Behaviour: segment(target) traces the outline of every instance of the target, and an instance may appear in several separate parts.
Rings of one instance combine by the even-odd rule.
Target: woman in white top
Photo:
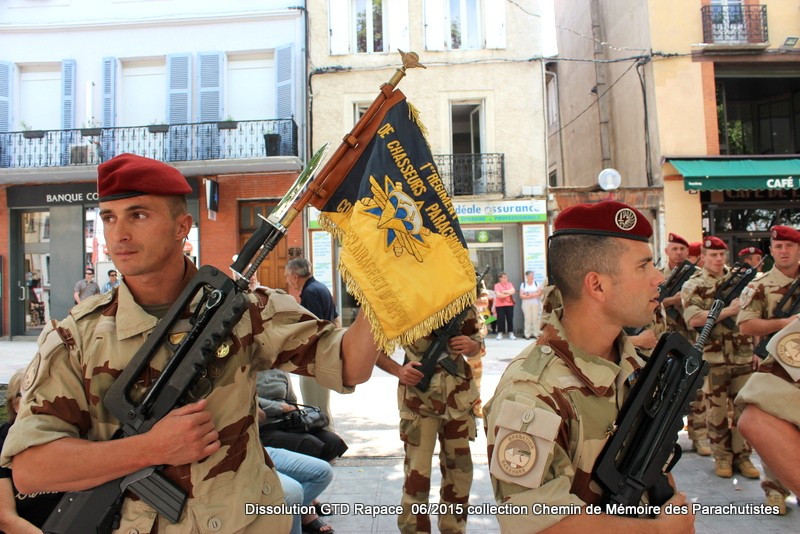
[[[530,270],[525,272],[525,281],[521,284],[520,289],[521,306],[524,318],[524,333],[525,339],[537,338],[540,333],[540,316],[542,291],[535,281],[533,271]]]

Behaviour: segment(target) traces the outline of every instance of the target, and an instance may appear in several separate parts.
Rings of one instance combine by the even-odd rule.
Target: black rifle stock
[[[661,506],[674,494],[665,473],[679,460],[680,448],[676,446],[679,431],[683,428],[683,417],[708,371],[708,364],[702,360],[703,345],[724,305],[716,300],[694,347],[681,335],[674,332],[662,337],[641,372],[619,412],[614,432],[606,444],[595,466],[595,477],[604,489],[603,504],[613,507],[638,506],[644,493],[648,492],[649,504]],[[673,459],[667,467],[671,455]]]
[[[284,235],[309,198],[308,193],[298,200],[327,150],[327,144],[315,154],[284,198],[245,244],[231,267],[236,275],[236,282],[214,267],[203,265],[185,288],[107,392],[103,400],[105,407],[122,424],[112,439],[120,439],[145,433],[173,409],[208,396],[214,387],[205,370],[215,359],[218,351],[248,307],[247,291],[250,277]],[[45,523],[42,530],[48,534],[106,534],[117,528],[119,509],[127,492],[133,493],[174,524],[179,521],[187,499],[186,492],[162,473],[163,466],[152,466],[88,490],[66,493]],[[131,393],[141,374],[164,346],[171,354],[160,374],[140,400],[131,398]],[[196,301],[195,310],[189,319],[191,328],[181,340],[174,343],[169,339],[172,329]]]
[[[747,264],[737,263],[731,269],[729,276],[717,289],[714,296],[714,300],[720,300],[724,303],[724,307],[730,306],[734,299],[738,298],[742,292],[758,273],[758,267],[764,262],[765,256],[757,266],[753,267]],[[731,330],[736,328],[736,321],[735,317],[728,317],[720,322]]]
[[[794,281],[785,294],[777,304],[773,314],[774,318],[786,318],[800,313],[800,277]],[[754,352],[758,357],[762,359],[766,358],[769,354],[766,347],[769,342],[775,333],[764,336],[756,347]]]
[[[448,343],[451,337],[458,335],[461,329],[461,324],[466,316],[470,307],[468,306],[455,316],[445,325],[431,332],[434,337],[420,361],[421,365],[416,368],[424,375],[415,388],[423,392],[428,390],[437,365],[439,365],[453,376],[457,374],[456,362],[449,355]],[[476,278],[476,288],[480,284],[491,267],[487,266]]]

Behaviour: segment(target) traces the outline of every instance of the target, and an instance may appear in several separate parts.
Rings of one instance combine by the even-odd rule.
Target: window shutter
[[[116,91],[117,69],[117,59],[113,57],[107,57],[103,59],[103,102],[102,125],[105,128],[113,128],[116,124],[116,105],[115,101]]]
[[[198,54],[200,71],[199,80],[199,122],[208,122],[221,120],[223,115],[222,85],[224,74],[225,56],[223,52],[215,52],[211,53],[202,53]]]
[[[295,115],[294,96],[294,68],[293,45],[289,45],[278,47],[275,52],[276,76],[276,119],[287,119],[291,118]]]
[[[11,94],[13,83],[12,77],[14,71],[12,62],[0,61],[0,132],[7,132],[11,131]]]
[[[485,48],[490,49],[506,49],[506,41],[505,0],[484,0],[484,9],[483,13],[485,24],[484,23]]]
[[[425,44],[425,49],[433,51],[446,50],[447,48],[445,31],[445,17],[444,4],[443,0],[425,0],[424,4]]]
[[[388,36],[387,51],[393,53],[400,49],[408,51],[410,46],[409,41],[409,17],[408,0],[395,0],[384,3],[388,8],[388,12],[387,16],[389,29]]]
[[[350,7],[353,0],[329,0],[328,5],[328,10],[330,45],[330,55],[341,55],[350,53]]]
[[[175,54],[167,56],[168,91],[167,100],[167,120],[171,124],[191,123],[191,55],[187,53],[184,54]]]
[[[63,60],[61,76],[62,98],[61,129],[71,129],[75,128],[75,78],[76,64],[75,60]]]

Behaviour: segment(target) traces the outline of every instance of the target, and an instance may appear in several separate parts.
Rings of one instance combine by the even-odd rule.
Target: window
[[[366,112],[369,107],[370,103],[363,103],[355,102],[354,105],[354,116],[353,125],[357,124],[361,118]]]
[[[132,60],[122,60],[122,73],[120,97],[120,105],[118,111],[118,125],[128,127],[164,123],[166,110],[166,63],[164,57]]]
[[[425,0],[425,50],[489,49],[506,49],[505,12],[505,2],[498,0]]]
[[[548,126],[552,129],[556,129],[558,126],[558,100],[557,85],[555,81],[552,79],[548,81],[546,89],[547,93],[547,106]]]
[[[384,38],[385,39],[384,29],[386,26],[384,17],[385,13],[383,6],[384,0],[354,0],[354,6],[353,13],[355,17],[354,25],[356,42],[354,48],[357,53],[385,52]]]
[[[446,13],[446,19],[448,23],[450,38],[450,49],[475,49],[480,48],[480,34],[478,22],[477,4],[478,0],[449,0],[449,13]]]

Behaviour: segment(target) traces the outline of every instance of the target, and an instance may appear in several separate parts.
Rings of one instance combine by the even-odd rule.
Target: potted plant
[[[224,121],[218,121],[217,123],[219,130],[230,130],[237,129],[238,125],[238,121],[233,120],[229,115]]]
[[[161,123],[155,123],[147,126],[149,132],[154,134],[161,133],[167,133],[169,129],[169,124]]]
[[[45,130],[33,130],[30,125],[21,120],[20,125],[23,130],[23,137],[26,139],[39,139],[43,138],[45,134]]]
[[[102,129],[99,124],[94,121],[90,121],[88,125],[82,126],[80,130],[82,136],[87,137],[94,137],[102,135]]]

